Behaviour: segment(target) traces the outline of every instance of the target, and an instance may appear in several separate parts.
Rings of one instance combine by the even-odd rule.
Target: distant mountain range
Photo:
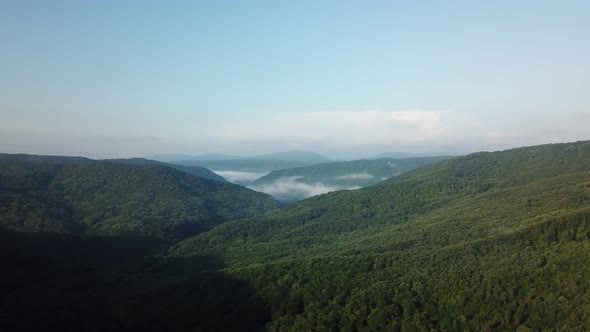
[[[384,158],[372,160],[361,160],[338,162],[323,163],[310,166],[291,168],[273,171],[248,185],[253,189],[271,194],[278,199],[285,202],[291,202],[322,193],[339,190],[354,189],[368,186],[425,165],[440,161],[450,157],[432,157],[397,159]]]
[[[219,174],[226,172],[230,181],[244,185],[248,184],[253,180],[273,170],[312,165],[323,162],[330,161],[325,157],[315,152],[295,150],[291,151],[266,154],[248,157],[241,157],[213,154],[193,156],[183,155],[167,155],[153,156],[152,158],[159,160],[165,160],[176,165],[205,167]],[[173,158],[181,158],[175,160]]]
[[[294,161],[296,162],[313,163],[318,163],[329,162],[330,160],[324,156],[320,154],[314,152],[302,150],[295,150],[291,151],[281,152],[259,155],[251,158],[253,159],[274,160]]]
[[[397,152],[386,152],[375,156],[369,159],[391,158],[396,159],[409,158],[424,157],[439,156],[443,155],[448,156],[454,156],[458,154],[456,153],[447,153],[433,152],[419,153]]]
[[[329,159],[315,152],[304,150],[293,150],[281,152],[271,153],[252,156],[241,156],[218,154],[191,155],[183,154],[167,154],[150,156],[151,159],[167,162],[190,161],[213,161],[255,159],[283,161],[290,161],[306,163],[317,163],[330,161]]]
[[[229,159],[225,160],[194,160],[174,161],[173,163],[177,165],[190,166],[198,166],[207,168],[215,172],[222,171],[247,172],[248,173],[266,173],[275,170],[296,167],[312,165],[313,163],[294,161],[287,160],[265,159]]]
[[[178,154],[161,154],[157,155],[148,156],[149,159],[158,160],[158,161],[167,162],[185,161],[206,160],[215,160],[242,159],[246,157],[218,154],[206,154],[200,155]]]

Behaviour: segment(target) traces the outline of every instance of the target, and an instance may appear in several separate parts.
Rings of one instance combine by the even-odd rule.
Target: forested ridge
[[[256,331],[262,329],[269,318],[269,309],[247,282],[229,276],[222,271],[223,261],[213,256],[197,256],[175,259],[162,259],[159,253],[170,244],[170,240],[127,236],[82,236],[63,234],[32,233],[5,231],[0,229],[0,257],[4,268],[0,276],[0,331],[127,331]]]
[[[137,165],[157,165],[168,166],[195,176],[203,178],[221,181],[225,181],[224,178],[206,168],[198,166],[188,166],[172,164],[144,158],[138,158],[102,159],[98,160],[82,157],[62,156],[44,155],[12,154],[0,153],[0,160],[13,161],[21,161],[34,163],[51,164],[74,164],[105,163],[115,163]]]
[[[32,232],[39,231],[46,232],[80,234],[104,234],[180,238],[202,232],[220,223],[238,218],[250,217],[278,206],[272,197],[237,185],[193,176],[164,165],[132,165],[106,162],[79,164],[63,164],[0,160],[0,225],[7,229]]]
[[[171,249],[170,255],[215,254],[227,261],[227,273],[250,281],[271,307],[273,320],[267,325],[268,330],[296,331],[305,330],[331,331],[412,330],[507,330],[556,330],[581,331],[590,329],[590,282],[587,262],[590,257],[590,141],[523,148],[491,153],[478,153],[437,163],[361,190],[326,194],[250,219],[225,223],[208,232],[183,241]]]

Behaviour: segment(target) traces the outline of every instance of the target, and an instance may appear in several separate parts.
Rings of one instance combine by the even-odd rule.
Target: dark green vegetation
[[[283,201],[291,202],[303,199],[312,195],[315,188],[323,188],[327,191],[343,190],[368,186],[428,164],[443,160],[450,157],[427,157],[423,158],[391,159],[386,158],[374,160],[361,160],[325,163],[310,166],[276,170],[252,182],[249,186],[257,190],[268,193]],[[298,184],[306,184],[311,186],[302,186]]]
[[[206,168],[198,166],[186,166],[167,163],[141,158],[130,158],[128,159],[115,159],[103,160],[104,162],[119,163],[142,166],[140,165],[159,165],[168,166],[192,175],[198,177],[214,180],[220,181],[224,181],[226,180],[222,177]]]
[[[167,166],[157,165],[138,166],[118,163],[94,162],[83,164],[63,164],[0,160],[0,225],[5,228],[22,231],[85,234],[127,234],[139,236],[178,238],[199,233],[228,220],[253,216],[277,207],[277,203],[270,196],[233,184],[193,176]]]
[[[225,181],[224,178],[203,167],[197,166],[187,166],[171,164],[158,161],[141,158],[117,159],[113,159],[95,160],[83,157],[55,156],[46,156],[22,154],[8,154],[0,153],[0,160],[19,161],[48,164],[86,164],[99,162],[118,163],[136,165],[162,165],[171,167],[198,177],[221,181]]]
[[[511,331],[548,330],[581,331],[590,329],[590,223],[590,141],[524,148],[492,153],[478,153],[433,164],[364,189],[321,195],[252,219],[229,222],[178,244],[169,251],[173,257],[189,257],[194,254],[219,256],[227,263],[226,273],[250,282],[264,301],[269,303],[272,319],[267,325],[268,330],[296,331],[309,330],[329,331],[382,330],[422,331],[501,330]]]
[[[230,330],[315,331],[590,331],[590,184],[590,141],[531,147],[491,153],[478,153],[434,163],[360,190],[328,193],[247,219],[231,221],[179,242],[133,237],[100,237],[0,232],[0,257],[7,267],[0,276],[0,330],[93,330],[214,331]],[[17,178],[28,184],[37,183],[47,172],[37,171],[1,179]],[[87,167],[95,165],[43,166],[63,169]],[[143,182],[141,186],[160,187],[161,183]],[[188,179],[194,177],[165,168]],[[143,166],[157,171],[162,166]]]
[[[156,254],[169,245],[169,241],[132,237],[85,237],[65,235],[18,233],[0,230],[0,257],[3,267],[0,277],[0,331],[190,331],[255,331],[260,329],[270,317],[267,307],[248,283],[221,272],[224,263],[215,257],[196,256],[176,259],[163,259]]]

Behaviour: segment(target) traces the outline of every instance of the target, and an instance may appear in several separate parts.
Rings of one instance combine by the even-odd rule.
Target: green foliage
[[[590,329],[590,285],[588,261],[590,257],[590,141],[524,148],[492,153],[478,153],[429,165],[365,189],[321,195],[254,218],[226,223],[210,231],[185,240],[170,248],[170,255],[179,257],[208,254],[222,256],[229,266],[224,270],[237,278],[249,280],[271,309],[272,319],[266,326],[270,331],[380,331],[436,331],[557,330],[582,331]]]
[[[159,165],[168,166],[198,177],[221,181],[225,181],[224,178],[203,167],[197,166],[185,166],[166,163],[158,161],[141,158],[117,159],[113,159],[95,160],[83,157],[57,156],[46,156],[22,154],[8,154],[0,153],[0,160],[11,161],[19,161],[46,164],[66,164],[70,165],[75,164],[86,164],[100,162],[117,163],[135,165]]]
[[[198,233],[229,220],[250,217],[277,207],[277,203],[269,196],[233,184],[205,179],[193,176],[166,166],[155,165],[139,166],[101,162],[84,164],[47,164],[13,161],[0,161],[0,225],[8,229],[24,231],[39,231],[94,234],[125,234],[146,236],[179,238]]]
[[[0,313],[0,330],[9,330],[20,322],[25,330],[61,329],[94,330],[256,330],[262,327],[272,331],[590,331],[590,189],[590,142],[577,142],[470,155],[434,163],[364,189],[326,194],[251,218],[227,222],[168,247],[167,240],[55,236],[0,232],[0,252],[9,272],[0,275]],[[166,167],[104,164],[74,165],[43,165],[24,163],[0,163],[0,210],[3,224],[19,221],[30,227],[81,227],[89,233],[134,226],[134,220],[146,212],[152,219],[144,224],[149,235],[151,222],[161,226],[180,212],[187,218],[227,213],[250,206],[244,199],[219,189],[227,183],[202,180]],[[216,198],[224,202],[225,210],[189,212],[191,206],[208,206],[201,201]]]

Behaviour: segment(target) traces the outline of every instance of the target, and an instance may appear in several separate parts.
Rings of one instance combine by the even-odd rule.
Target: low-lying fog
[[[246,186],[257,191],[266,193],[274,197],[281,202],[290,203],[310,197],[334,191],[343,190],[351,190],[363,187],[359,185],[353,185],[337,182],[346,182],[346,180],[353,180],[370,181],[374,179],[374,176],[366,172],[357,173],[353,173],[315,182],[303,181],[301,176],[282,177],[270,183],[254,185],[254,181],[268,174],[269,172],[260,173],[256,172],[230,171],[213,171],[217,174],[223,177],[230,182]]]
[[[283,177],[269,184],[265,184],[256,186],[250,186],[250,188],[259,191],[269,194],[276,198],[277,200],[288,203],[329,192],[333,191],[342,190],[358,189],[359,187],[354,187],[335,185],[330,185],[322,182],[306,183],[297,180],[302,177],[296,176],[291,177]]]
[[[263,176],[268,174],[270,172],[255,172],[233,171],[222,171],[214,170],[213,172],[225,178],[227,181],[238,184],[246,185]]]

